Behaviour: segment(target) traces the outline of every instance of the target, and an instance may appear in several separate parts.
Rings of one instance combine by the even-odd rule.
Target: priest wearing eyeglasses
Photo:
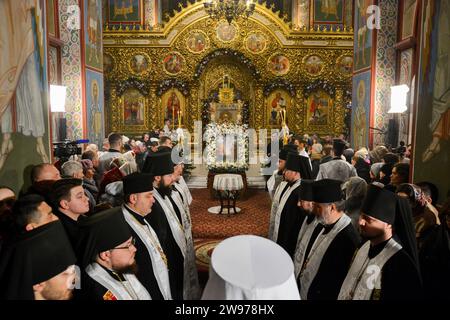
[[[79,247],[81,253],[82,269],[81,288],[79,296],[80,300],[152,300],[151,296],[135,275],[137,269],[135,257],[136,252],[135,241],[131,233],[120,208],[113,208],[95,215],[83,220],[80,224],[80,243]]]

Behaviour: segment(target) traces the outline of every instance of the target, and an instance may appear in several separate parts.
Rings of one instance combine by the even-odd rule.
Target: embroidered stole
[[[307,222],[307,217],[305,217],[301,228],[299,234],[295,251],[294,258],[294,263],[295,279],[298,279],[304,260],[304,255],[311,237],[316,227],[319,224],[316,218],[309,224]]]
[[[275,170],[273,174],[270,177],[267,182],[267,187],[270,197],[273,199],[274,192],[276,180],[276,175],[278,174],[278,170]]]
[[[273,239],[274,228],[275,224],[275,219],[276,213],[278,209],[279,204],[282,191],[283,191],[287,184],[287,182],[286,181],[282,181],[278,186],[273,197],[269,224],[269,232],[268,237],[270,240],[277,241]]]
[[[275,215],[274,227],[273,234],[273,241],[276,242],[278,237],[279,226],[281,218],[281,214],[283,210],[285,205],[291,194],[301,183],[301,179],[299,179],[284,193],[282,197],[276,212]]]
[[[392,238],[391,238],[386,244],[382,251],[378,255],[371,259],[370,260],[368,255],[370,247],[370,241],[368,241],[359,249],[341,288],[338,298],[338,300],[370,300],[374,289],[381,289],[381,276],[382,270],[386,262],[396,253],[402,249],[402,246]]]
[[[148,222],[144,220],[146,226],[144,226],[138,222],[126,208],[122,207],[122,211],[127,222],[145,245],[151,258],[152,268],[160,290],[165,300],[172,300],[171,293],[168,270],[167,261],[164,261],[162,256],[163,250],[156,234]],[[141,266],[139,267],[143,268],[146,266]]]
[[[324,229],[322,229],[311,248],[307,258],[306,256],[304,259],[303,269],[300,273],[299,278],[301,288],[300,290],[301,300],[307,300],[307,295],[311,284],[316,276],[323,258],[330,245],[336,236],[346,227],[351,223],[351,219],[346,215],[344,214],[337,222],[329,233],[323,235]]]
[[[183,204],[182,198],[178,192],[173,191],[171,197],[180,212],[182,219],[183,228],[186,241],[186,248],[187,252],[184,261],[184,271],[183,298],[186,300],[194,300],[200,298],[200,289],[197,270],[196,263],[196,259],[194,247],[193,243],[191,223],[190,215],[188,206]],[[183,192],[177,188],[176,184],[174,184],[176,189]]]
[[[190,205],[192,203],[193,199],[191,193],[187,184],[183,177],[184,176],[181,176],[178,182],[187,198],[187,204]]]
[[[155,189],[153,194],[155,199],[161,206],[167,219],[173,236],[182,253],[184,259],[186,258],[186,254],[187,250],[186,241],[183,228],[169,199],[165,195],[164,199]]]
[[[134,274],[123,274],[126,281],[121,282],[115,279],[105,270],[97,263],[94,262],[86,267],[85,271],[91,278],[113,293],[117,300],[152,300],[150,295],[143,285],[142,285]],[[132,293],[136,295],[137,296],[132,296]]]

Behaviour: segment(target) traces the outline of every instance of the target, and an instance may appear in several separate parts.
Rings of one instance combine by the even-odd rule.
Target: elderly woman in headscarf
[[[342,188],[345,192],[345,213],[350,217],[355,228],[358,230],[359,222],[360,211],[362,206],[363,201],[365,197],[367,189],[367,184],[365,180],[359,177],[351,177],[348,181],[343,184]]]
[[[384,146],[383,145],[379,146],[376,146],[369,154],[371,162],[371,163],[375,163],[382,162],[383,158],[386,153],[388,153],[388,149]]]
[[[401,197],[406,198],[409,200],[412,210],[413,218],[415,226],[417,243],[420,251],[421,248],[425,238],[428,234],[436,225],[441,225],[440,220],[437,211],[431,206],[429,204],[421,189],[417,186],[413,184],[406,183],[398,186],[397,191],[397,195]]]
[[[354,166],[357,172],[358,176],[365,180],[368,184],[369,183],[371,182],[370,169],[371,169],[370,165],[366,159],[363,152],[361,152],[357,151],[355,154],[352,158],[351,164]]]

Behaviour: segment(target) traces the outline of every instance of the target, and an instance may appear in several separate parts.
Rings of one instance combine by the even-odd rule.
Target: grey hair
[[[82,164],[80,162],[74,161],[66,161],[61,167],[61,172],[62,176],[67,177],[73,177],[75,173],[79,173],[78,172],[83,170]]]

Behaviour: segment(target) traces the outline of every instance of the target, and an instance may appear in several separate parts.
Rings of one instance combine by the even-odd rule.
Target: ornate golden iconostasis
[[[300,133],[338,134],[344,132],[344,120],[347,111],[345,107],[351,99],[351,81],[353,46],[353,32],[350,28],[328,31],[317,27],[313,29],[292,28],[267,7],[258,4],[254,14],[247,20],[239,19],[230,25],[225,21],[212,20],[204,10],[202,2],[189,5],[177,14],[165,25],[151,28],[139,26],[105,26],[104,31],[106,106],[107,130],[124,133],[137,134],[156,128],[161,128],[165,118],[173,119],[176,127],[178,121],[189,130],[193,129],[194,121],[203,119],[211,102],[215,101],[226,76],[235,93],[234,100],[243,100],[248,109],[248,125],[253,128],[280,128],[281,122],[274,110],[286,109],[289,130]]]

